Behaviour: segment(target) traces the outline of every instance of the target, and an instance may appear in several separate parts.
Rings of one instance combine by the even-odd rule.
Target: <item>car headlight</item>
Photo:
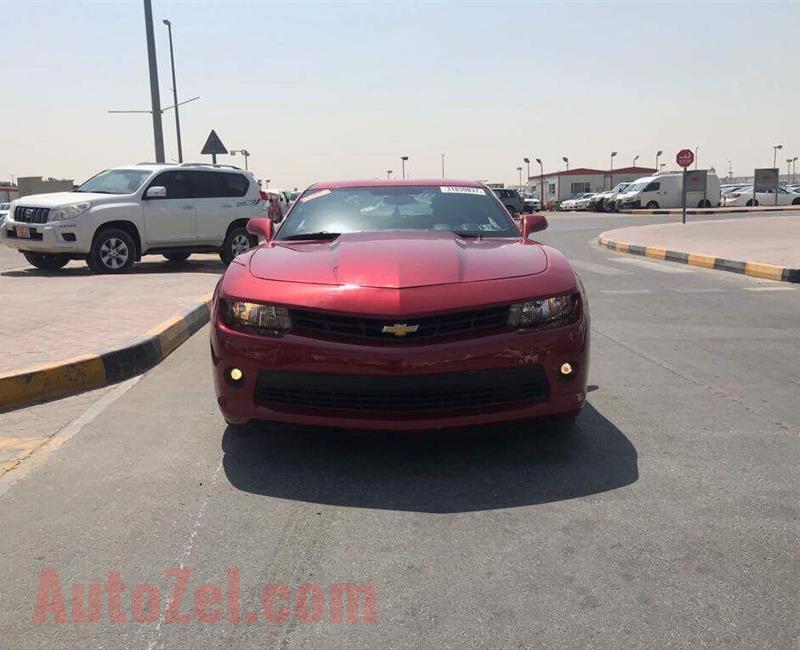
[[[273,305],[236,301],[223,300],[221,305],[222,311],[222,318],[225,324],[233,328],[258,333],[274,334],[286,331],[291,328],[291,320],[287,309]]]
[[[59,221],[72,219],[87,211],[91,206],[91,202],[83,202],[62,206],[51,210],[49,214],[48,221]]]
[[[579,294],[574,293],[549,298],[535,299],[512,305],[509,311],[508,325],[518,328],[529,328],[555,324],[562,324],[576,318],[578,314],[578,307],[580,299]]]

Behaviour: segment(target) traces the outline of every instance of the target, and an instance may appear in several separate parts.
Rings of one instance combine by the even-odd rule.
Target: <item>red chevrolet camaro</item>
[[[543,215],[524,215],[521,231],[488,188],[474,181],[352,181],[314,184],[300,196],[276,232],[268,219],[253,218],[247,227],[263,244],[234,259],[216,288],[212,312],[211,351],[218,404],[227,422],[237,425],[256,420],[377,429],[424,429],[478,424],[548,415],[571,421],[584,404],[589,356],[589,315],[583,285],[562,253],[527,237],[548,225]]]

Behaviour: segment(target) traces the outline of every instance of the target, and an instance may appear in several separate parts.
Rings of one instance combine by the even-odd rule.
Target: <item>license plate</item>
[[[18,238],[30,238],[31,234],[28,226],[16,225],[16,233]]]

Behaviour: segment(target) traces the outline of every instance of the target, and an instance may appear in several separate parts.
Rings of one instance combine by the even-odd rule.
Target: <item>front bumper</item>
[[[579,322],[544,331],[508,331],[475,338],[433,343],[358,344],[311,338],[290,334],[273,338],[239,333],[216,321],[211,329],[211,355],[218,404],[227,422],[242,424],[254,419],[300,424],[369,429],[417,430],[485,424],[502,421],[575,412],[584,405],[589,358],[589,319],[583,312]],[[484,404],[462,400],[454,407],[417,409],[385,401],[396,390],[399,402],[413,398],[408,386],[417,383],[419,396],[433,395],[439,382],[468,391],[470,378],[480,376],[484,389],[487,373],[508,386],[507,401]],[[307,382],[309,393],[303,403],[271,403],[264,379],[286,381],[296,390]],[[381,408],[353,408],[353,402],[339,402],[343,389],[362,385]],[[520,400],[520,386],[507,384],[522,374],[540,377],[543,390]],[[565,361],[575,369],[568,381],[558,371]],[[243,373],[240,381],[232,382],[228,372],[235,367]],[[327,397],[314,398],[325,389]]]
[[[5,221],[0,226],[0,243],[12,248],[23,251],[30,251],[47,254],[60,254],[85,255],[88,251],[88,247],[81,247],[83,239],[78,231],[78,225],[75,221],[46,223],[40,224],[18,223],[6,217]],[[31,234],[30,238],[17,237],[17,226],[23,226],[28,228]]]

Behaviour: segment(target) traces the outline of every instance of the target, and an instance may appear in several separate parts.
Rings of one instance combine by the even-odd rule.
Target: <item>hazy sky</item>
[[[652,166],[656,149],[671,163],[678,148],[700,146],[700,164],[726,173],[729,158],[737,175],[749,174],[755,166],[772,166],[772,144],[784,144],[778,161],[800,154],[800,94],[797,74],[800,4],[755,2],[475,3],[172,2],[153,0],[162,105],[171,105],[168,40],[163,17],[173,21],[180,99],[202,96],[181,111],[185,160],[203,160],[199,153],[210,128],[215,128],[228,148],[248,148],[256,177],[272,179],[272,187],[292,187],[323,179],[385,177],[387,168],[399,175],[401,154],[410,156],[407,169],[415,178],[441,175],[441,153],[445,153],[447,176],[515,182],[523,156],[543,158],[546,171],[562,168],[561,155],[568,155],[571,166],[607,167],[609,151],[618,150],[615,167],[628,166],[639,153],[639,164]],[[142,0],[126,2],[35,2],[0,2],[3,38],[0,77],[0,180],[13,174],[84,178],[106,167],[154,159],[150,115],[109,115],[107,109],[150,109]],[[177,158],[172,112],[163,115],[167,158]],[[241,164],[243,159],[226,157],[220,161]]]

